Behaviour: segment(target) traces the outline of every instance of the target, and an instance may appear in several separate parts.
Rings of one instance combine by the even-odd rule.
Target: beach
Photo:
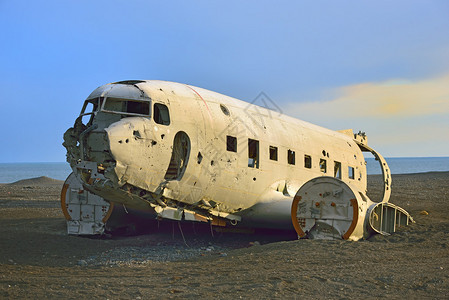
[[[211,232],[209,227],[166,222],[161,224],[154,221],[149,222],[140,234],[96,237],[67,236],[66,223],[60,208],[59,196],[63,182],[44,177],[0,185],[0,298],[88,298],[92,297],[110,299],[195,298],[233,299],[238,298],[360,298],[371,299],[383,297],[420,299],[425,298],[447,298],[449,291],[449,172],[431,172],[391,176],[393,180],[391,202],[407,210],[416,222],[389,236],[376,235],[366,240],[355,242],[335,240],[297,240],[293,233],[267,232],[243,233]],[[369,190],[369,197],[374,200],[379,197],[381,176],[371,174],[368,179],[374,188]]]

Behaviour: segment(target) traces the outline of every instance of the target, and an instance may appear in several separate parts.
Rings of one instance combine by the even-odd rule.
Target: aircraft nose
[[[144,149],[146,148],[144,144],[148,141],[146,136],[149,132],[150,121],[148,119],[140,117],[133,117],[129,118],[125,118],[111,125],[105,129],[107,135],[107,139],[109,143],[110,153],[117,163],[123,165],[130,165],[134,162],[139,160],[139,156],[142,156]]]

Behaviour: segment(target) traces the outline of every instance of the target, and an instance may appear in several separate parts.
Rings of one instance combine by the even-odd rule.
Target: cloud
[[[387,155],[398,156],[416,156],[449,155],[449,74],[434,78],[416,81],[412,81],[404,79],[394,79],[382,82],[364,83],[338,88],[331,92],[334,96],[330,100],[298,103],[290,103],[287,107],[290,115],[334,130],[352,128],[356,131],[362,129],[368,134],[369,140],[386,149]]]

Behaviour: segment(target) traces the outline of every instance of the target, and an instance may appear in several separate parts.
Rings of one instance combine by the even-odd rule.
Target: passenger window
[[[227,151],[233,152],[237,152],[237,138],[232,136],[227,136]]]
[[[154,120],[157,124],[168,125],[170,124],[170,119],[168,107],[166,105],[159,103],[155,103],[154,105],[154,109],[153,116]]]
[[[309,168],[309,170],[312,166],[312,160],[311,156],[307,155],[305,155],[304,158],[304,166],[305,168]]]
[[[259,141],[251,139],[248,139],[248,158],[249,156],[248,163],[248,167],[257,168],[259,168]]]
[[[354,169],[353,167],[348,167],[348,175],[349,179],[353,179],[355,178],[355,174]]]
[[[319,163],[320,170],[321,172],[326,173],[327,171],[327,167],[326,160],[324,159],[320,159],[320,165]]]
[[[295,152],[289,149],[287,154],[287,158],[288,164],[295,165]]]
[[[269,149],[270,160],[272,160],[277,161],[278,159],[278,148],[273,146],[270,146]]]
[[[341,163],[336,161],[334,163],[334,177],[340,179],[341,179]]]

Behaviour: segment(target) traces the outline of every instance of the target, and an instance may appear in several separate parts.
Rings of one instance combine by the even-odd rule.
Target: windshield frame
[[[151,107],[151,99],[130,99],[111,97],[105,97],[101,104],[99,111],[108,113],[121,115],[126,116],[137,116],[151,118],[151,112],[152,114]],[[122,101],[127,101],[142,103],[147,103],[148,105],[148,114],[138,113],[119,111],[106,109],[105,107],[108,100],[108,99],[112,99]]]
[[[79,115],[81,117],[83,116],[94,115],[99,112],[103,112],[125,116],[139,116],[144,117],[151,118],[152,112],[152,103],[151,99],[130,99],[111,97],[94,97],[96,98],[85,99],[82,109]],[[128,112],[106,109],[105,106],[108,100],[107,98],[122,101],[128,101],[142,103],[148,103],[148,114],[140,113]],[[85,112],[89,104],[93,104],[93,108],[91,111]]]
[[[96,97],[94,98],[86,99],[84,102],[82,109],[79,116],[83,116],[90,115],[94,114],[100,110],[100,106],[102,106],[102,103],[104,99],[104,97]],[[90,103],[94,106],[93,107],[92,111],[88,112],[86,112],[86,109],[89,103]]]

